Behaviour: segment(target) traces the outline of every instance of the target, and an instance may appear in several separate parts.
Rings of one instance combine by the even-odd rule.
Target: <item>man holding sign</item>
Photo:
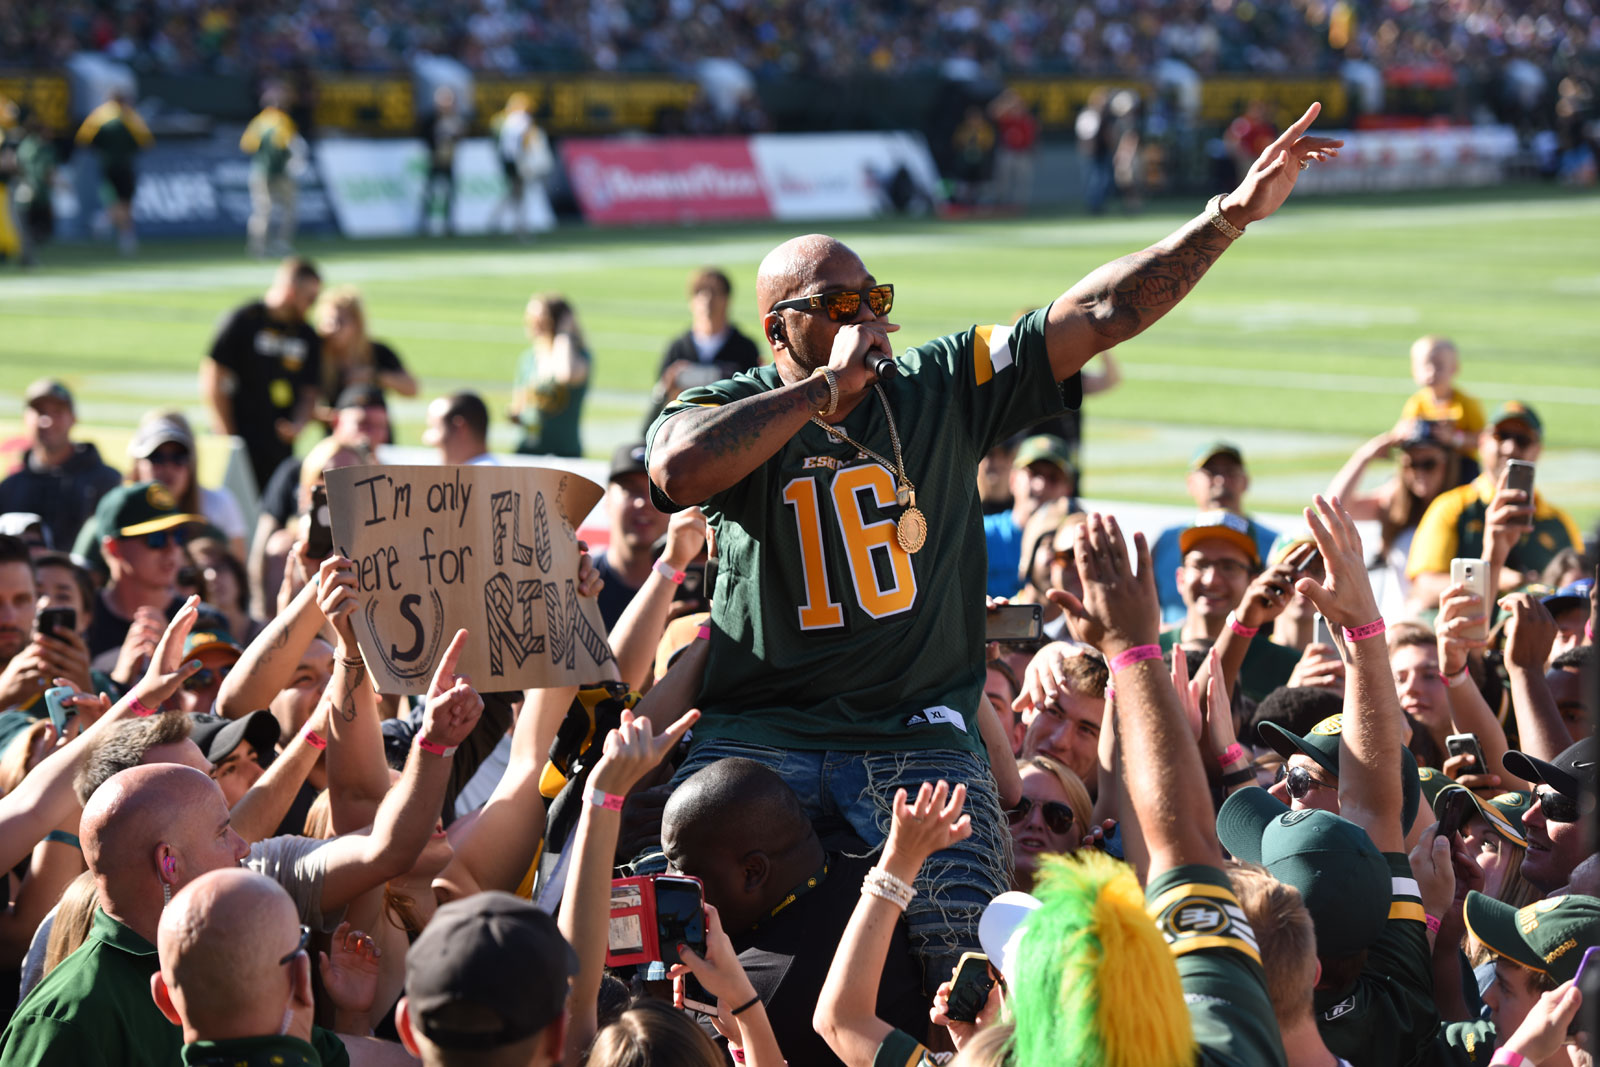
[[[1319,109],[1315,106],[1263,152],[1240,186],[1163,242],[1096,270],[1052,303],[1007,326],[980,326],[891,356],[893,286],[880,283],[850,249],[826,236],[799,237],[772,251],[759,268],[758,299],[775,364],[681,394],[657,419],[647,440],[654,497],[663,512],[701,504],[716,529],[719,565],[701,721],[680,779],[719,757],[744,756],[776,767],[817,817],[842,816],[873,846],[885,840],[894,790],[941,778],[967,783],[974,833],[925,864],[907,919],[929,992],[948,976],[959,953],[977,947],[976,924],[983,905],[1008,887],[1007,832],[976,721],[984,680],[984,541],[975,476],[979,460],[997,441],[1080,401],[1079,369],[1093,356],[1141,333],[1182,299],[1248,224],[1271,215],[1291,193],[1300,170],[1335,153],[1340,142],[1304,135]]]

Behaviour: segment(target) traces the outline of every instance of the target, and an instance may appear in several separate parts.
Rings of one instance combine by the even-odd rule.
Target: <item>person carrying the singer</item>
[[[657,417],[646,438],[653,499],[663,512],[701,505],[715,528],[719,563],[699,724],[677,782],[721,757],[747,757],[773,767],[802,799],[812,820],[846,823],[874,848],[886,840],[894,791],[941,778],[967,783],[973,835],[933,856],[919,876],[906,919],[929,993],[949,977],[960,952],[977,949],[977,922],[986,903],[1010,886],[1009,834],[979,728],[984,671],[985,551],[976,476],[979,459],[997,442],[1080,401],[1079,369],[1096,354],[1138,335],[1174,306],[1251,222],[1267,217],[1286,200],[1302,168],[1336,153],[1339,141],[1305,135],[1319,109],[1315,106],[1263,152],[1239,186],[1162,242],[1096,270],[1049,305],[1008,326],[979,326],[891,355],[893,292],[844,244],[819,234],[796,238],[771,251],[760,266],[756,294],[775,363],[684,392]]]

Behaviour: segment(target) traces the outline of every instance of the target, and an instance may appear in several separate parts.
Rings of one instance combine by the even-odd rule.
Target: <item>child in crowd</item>
[[[1452,340],[1438,335],[1426,335],[1415,341],[1410,350],[1412,377],[1420,389],[1406,400],[1399,421],[1422,420],[1443,424],[1444,436],[1462,456],[1464,463],[1460,476],[1462,485],[1476,475],[1478,470],[1476,440],[1485,423],[1484,409],[1478,400],[1455,387],[1454,382],[1460,370],[1459,351]]]

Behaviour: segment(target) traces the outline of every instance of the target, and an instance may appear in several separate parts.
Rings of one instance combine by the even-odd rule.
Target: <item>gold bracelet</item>
[[[830,368],[820,367],[814,370],[810,376],[812,378],[822,375],[829,391],[829,402],[827,408],[816,412],[819,417],[826,418],[832,416],[837,410],[839,395],[836,373]]]
[[[1207,203],[1207,220],[1220,232],[1231,239],[1238,239],[1244,235],[1244,230],[1231,224],[1222,213],[1221,208],[1222,194],[1217,194]]]

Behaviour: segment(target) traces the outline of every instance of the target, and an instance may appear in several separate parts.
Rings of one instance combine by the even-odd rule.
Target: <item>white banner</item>
[[[921,134],[906,132],[825,134],[768,134],[751,136],[748,147],[777,219],[868,218],[889,212],[885,189],[900,167],[904,166],[921,192],[935,202],[940,198],[939,174]]]
[[[317,143],[315,154],[327,192],[345,236],[355,238],[408,236],[420,233],[424,187],[427,174],[426,148],[421,140],[377,140],[329,139]],[[455,162],[455,192],[452,213],[453,230],[460,235],[489,233],[496,207],[505,196],[505,180],[497,154],[487,139],[469,139],[458,145]],[[554,228],[554,216],[542,183],[524,182],[523,211],[528,231],[544,231]],[[497,232],[512,232],[510,210],[503,209],[498,220]]]
[[[1345,140],[1339,156],[1326,162],[1313,164],[1297,181],[1297,192],[1326,193],[1495,185],[1505,180],[1507,168],[1520,149],[1515,131],[1507,126],[1355,131],[1329,131],[1322,135]]]

